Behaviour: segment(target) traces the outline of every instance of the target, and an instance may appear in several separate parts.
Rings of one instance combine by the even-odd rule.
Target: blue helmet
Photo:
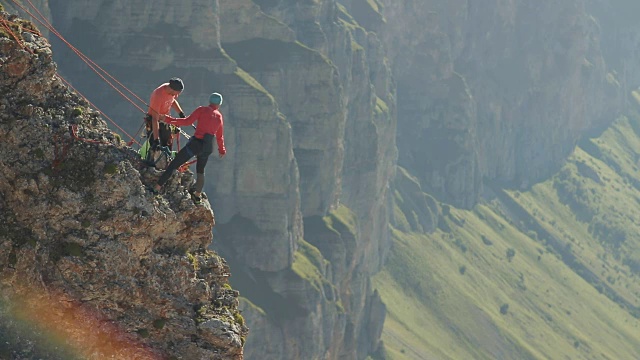
[[[209,103],[212,104],[221,105],[223,101],[222,95],[218,93],[212,93],[209,98]]]

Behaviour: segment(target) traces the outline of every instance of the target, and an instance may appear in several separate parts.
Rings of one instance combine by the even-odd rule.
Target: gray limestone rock
[[[31,35],[30,41],[17,43],[13,38],[0,37],[0,87],[4,98],[0,120],[0,243],[0,331],[4,334],[0,354],[22,359],[66,357],[66,350],[84,359],[116,358],[121,359],[160,358],[189,359],[241,359],[247,330],[238,309],[238,293],[228,286],[229,268],[224,260],[207,248],[212,241],[213,213],[209,203],[198,207],[189,199],[188,190],[193,176],[178,174],[172,177],[162,194],[154,196],[144,189],[158,179],[160,172],[145,166],[137,154],[109,129],[98,113],[90,108],[85,100],[67,88],[56,73],[48,42],[39,35]],[[224,331],[200,331],[199,322],[204,318],[225,323]],[[62,339],[62,345],[48,345],[46,338],[54,335]],[[7,19],[7,13],[0,13],[2,20]]]

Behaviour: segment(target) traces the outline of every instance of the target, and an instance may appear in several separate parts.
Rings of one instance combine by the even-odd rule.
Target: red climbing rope
[[[191,165],[197,162],[197,158],[196,160],[192,160],[182,165],[178,168],[178,171],[181,172],[181,173],[186,171],[189,167]]]
[[[149,109],[150,105],[101,67],[74,46],[62,36],[30,0],[26,0],[29,5],[40,17],[36,16],[16,0],[12,0],[13,3],[55,35],[64,43],[92,70],[110,86],[124,98],[140,111],[147,114],[147,112],[137,104],[117,87],[112,83],[114,82]],[[88,102],[92,106],[95,108],[116,127],[131,139],[126,145],[130,146],[134,143],[140,145],[135,139],[144,126],[144,122],[133,137],[130,135],[112,119],[103,112],[85,96],[76,89],[65,79],[58,73],[57,76],[72,89]],[[3,25],[14,37],[19,44],[33,53],[34,52],[27,48],[19,41],[17,36],[11,31],[10,27],[3,18]],[[187,163],[180,167],[179,171],[184,172],[191,164],[195,163],[195,160]],[[72,130],[72,134],[77,140],[77,130]],[[61,152],[66,153],[67,147]],[[188,138],[187,134],[182,131],[181,132]],[[56,162],[55,166],[59,165]],[[33,32],[39,35],[39,33]]]
[[[16,1],[18,0],[11,0],[29,15],[36,20],[54,34],[62,41],[92,69],[97,74],[109,85],[134,106],[142,112],[146,113],[146,111],[136,104],[110,81],[105,78],[105,74],[108,77],[134,97],[148,107],[148,104],[114,77],[79,50],[63,37],[30,0],[26,1],[35,11],[40,16],[39,18],[35,16],[27,9]]]
[[[74,139],[79,141],[97,144],[110,144],[107,142],[78,137],[78,126],[74,124],[69,127],[72,138],[71,140],[62,140],[62,135],[58,134],[54,134],[54,159],[52,162],[52,168],[57,169],[59,165],[63,162],[69,149],[73,143]],[[20,26],[20,24],[15,22],[10,21],[0,17],[2,27],[13,37],[18,45],[24,50],[34,54],[34,51],[29,48],[22,42],[11,28],[10,24],[14,24]],[[100,110],[77,90],[65,79],[61,75],[57,74],[58,77],[96,109]],[[114,125],[124,133],[128,135],[125,130],[120,127],[110,118],[105,114],[101,112],[103,116],[110,120]],[[61,141],[65,141],[62,146],[59,145]],[[30,31],[37,34],[39,33],[32,31]]]
[[[77,55],[83,59],[85,59],[115,82],[130,94],[134,96],[137,100],[141,102],[148,107],[149,105],[132,91],[101,67],[84,54],[70,43],[59,33],[42,13],[38,9],[31,1],[32,0],[27,0],[28,4],[39,14],[50,30],[75,52]],[[125,96],[132,104],[142,111],[146,113],[146,111],[138,107],[138,106]],[[14,2],[17,0],[13,0]]]
[[[32,50],[24,45],[13,31],[10,24],[13,24],[20,25],[16,23],[5,19],[4,18],[0,18],[3,27],[15,40],[22,48],[23,49],[31,53],[32,54],[34,54],[33,50]]]
[[[26,13],[54,34],[64,43],[91,69],[110,86],[124,98],[140,111],[146,114],[146,111],[138,105],[125,94],[108,79],[112,80],[118,85],[146,106],[150,106],[132,91],[83,53],[64,38],[30,0],[27,0],[28,4],[38,13],[39,17],[35,16],[30,10],[26,8],[15,0],[11,0]],[[103,112],[101,110],[100,112],[131,139],[126,145],[131,146],[134,142],[139,144],[135,139],[144,126],[144,123],[138,130],[134,136],[128,134]],[[88,101],[91,105],[95,107],[90,101],[76,89],[74,88],[75,91]],[[70,84],[65,79],[65,83]],[[62,79],[63,76],[57,75]]]
[[[60,134],[54,134],[54,159],[52,162],[52,167],[55,171],[59,165],[65,160],[67,152],[75,140],[87,143],[109,145],[111,142],[104,141],[85,138],[78,136],[78,125],[74,124],[69,126],[69,131],[71,135],[72,139],[64,139],[63,140],[64,136]],[[63,143],[61,146],[59,145],[62,141]]]
[[[131,137],[131,142],[127,143],[128,146],[131,146],[134,141],[137,145],[141,145],[136,141],[135,142],[135,138],[130,135],[112,119],[103,112],[94,104],[92,102],[76,89],[74,88],[72,84],[65,79],[59,74],[56,75],[68,86],[82,97],[86,101],[93,107],[96,109],[105,117],[115,126],[126,135],[130,137]]]

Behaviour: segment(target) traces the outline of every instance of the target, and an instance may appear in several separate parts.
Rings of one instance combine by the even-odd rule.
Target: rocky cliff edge
[[[248,331],[238,310],[238,293],[228,285],[229,269],[225,261],[206,247],[212,242],[213,213],[209,205],[197,206],[192,203],[187,191],[192,179],[192,173],[174,175],[160,195],[152,196],[146,189],[161,173],[142,164],[134,150],[108,128],[98,112],[89,107],[87,101],[68,89],[57,74],[49,43],[29,23],[0,10],[0,198],[0,341],[0,354],[6,358],[71,358],[70,354],[85,359],[242,359],[243,344]],[[38,339],[56,339],[40,345]]]

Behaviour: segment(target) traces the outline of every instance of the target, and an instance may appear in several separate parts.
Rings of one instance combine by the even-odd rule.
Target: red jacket
[[[200,106],[186,118],[175,118],[170,116],[166,116],[164,121],[171,124],[181,126],[190,125],[197,121],[196,130],[193,136],[199,139],[203,139],[206,133],[207,134],[215,135],[218,146],[218,150],[221,155],[225,155],[226,151],[224,144],[224,139],[223,135],[224,131],[224,123],[222,114],[211,105],[209,106]]]

